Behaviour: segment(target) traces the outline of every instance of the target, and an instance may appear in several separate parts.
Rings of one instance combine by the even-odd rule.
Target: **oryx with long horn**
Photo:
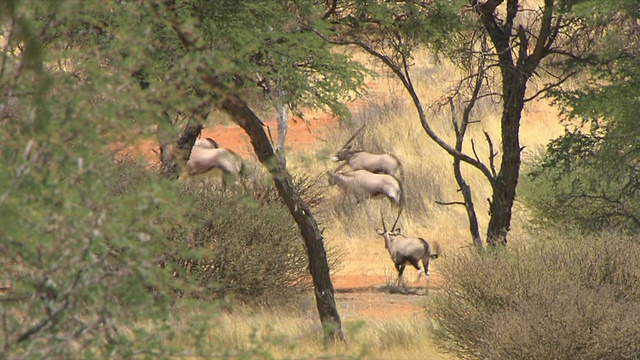
[[[381,212],[382,223],[383,229],[375,231],[385,239],[385,245],[391,256],[393,262],[398,273],[397,285],[400,286],[403,282],[403,274],[406,264],[410,264],[418,270],[418,279],[424,273],[428,288],[429,282],[429,260],[438,258],[438,245],[434,242],[435,252],[433,252],[429,243],[424,238],[415,238],[407,237],[400,233],[400,228],[396,228],[396,226],[403,208],[401,208],[395,221],[390,230],[387,229]],[[421,262],[422,268],[420,266]]]
[[[352,170],[366,170],[373,173],[376,173],[392,175],[397,175],[398,170],[401,170],[402,165],[397,157],[391,154],[374,154],[354,147],[352,143],[356,136],[364,129],[364,125],[354,133],[354,134],[332,158],[332,160],[336,162],[343,161],[350,166]]]
[[[367,197],[384,196],[396,204],[402,207],[404,203],[404,195],[402,185],[399,179],[394,176],[386,174],[377,174],[364,170],[359,170],[348,172],[340,170],[341,166],[332,172],[327,172],[329,179],[329,185],[337,185],[346,193],[355,195],[360,200]]]

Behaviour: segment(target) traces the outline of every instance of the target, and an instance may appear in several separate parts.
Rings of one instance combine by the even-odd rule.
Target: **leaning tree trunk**
[[[344,341],[340,318],[337,309],[334,296],[334,289],[331,281],[327,256],[324,246],[323,237],[308,205],[299,197],[294,188],[291,177],[281,159],[276,156],[263,127],[263,123],[241,99],[233,95],[229,95],[221,102],[222,109],[231,115],[233,121],[243,128],[250,138],[256,154],[259,160],[267,169],[273,177],[275,185],[279,194],[284,201],[297,224],[304,240],[309,262],[309,268],[313,281],[315,292],[316,304],[325,334],[325,341]]]

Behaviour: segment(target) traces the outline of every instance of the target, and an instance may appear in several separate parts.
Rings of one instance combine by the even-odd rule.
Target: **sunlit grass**
[[[422,358],[435,359],[455,359],[434,345],[431,330],[434,325],[423,316],[403,316],[396,319],[370,319],[344,320],[343,328],[348,341],[330,346],[324,344],[321,327],[311,299],[306,299],[295,309],[254,309],[240,308],[214,315],[196,310],[174,314],[173,326],[178,334],[187,332],[194,322],[206,321],[208,325],[203,337],[199,342],[194,342],[191,337],[179,337],[168,340],[169,345],[183,348],[187,358],[199,358],[195,355],[207,356],[202,347],[212,346],[213,351],[207,355],[219,356],[258,358],[339,358],[394,359]],[[344,318],[349,318],[349,309],[340,308]]]

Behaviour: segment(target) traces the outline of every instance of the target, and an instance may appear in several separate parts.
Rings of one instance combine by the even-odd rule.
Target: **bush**
[[[218,298],[228,296],[232,296],[244,302],[269,304],[286,302],[310,286],[307,268],[308,262],[304,246],[297,227],[286,207],[271,196],[255,196],[265,201],[256,202],[252,196],[235,193],[223,192],[213,187],[187,186],[183,196],[194,201],[194,206],[188,214],[192,228],[178,227],[170,236],[170,241],[176,243],[188,238],[190,250],[187,256],[176,258],[177,273],[190,281],[196,281],[201,287],[201,291],[193,295]]]
[[[640,318],[628,315],[640,312],[640,244],[632,239],[609,234],[600,236],[540,240],[529,246],[517,249],[506,249],[481,255],[473,254],[462,255],[440,264],[440,271],[446,279],[444,290],[436,299],[434,314],[441,327],[439,334],[464,357],[484,359],[631,359],[640,357]]]

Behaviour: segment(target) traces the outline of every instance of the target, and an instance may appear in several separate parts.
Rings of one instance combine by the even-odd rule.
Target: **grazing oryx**
[[[431,252],[431,248],[428,242],[421,238],[410,238],[400,234],[400,229],[395,227],[400,215],[399,211],[398,217],[390,230],[387,229],[381,212],[383,230],[377,230],[377,234],[383,237],[385,241],[385,245],[391,256],[398,274],[397,285],[400,286],[403,281],[403,273],[407,263],[413,265],[418,271],[418,278],[424,272],[428,288],[429,282],[429,260],[438,258],[438,245],[434,243],[436,250],[435,254]],[[422,264],[422,270],[420,267],[420,261]]]
[[[401,182],[395,176],[384,174],[375,174],[365,170],[359,170],[347,172],[337,170],[333,172],[327,172],[329,179],[329,185],[337,185],[347,193],[354,193],[359,199],[381,195],[385,196],[398,205],[402,206],[404,197]]]
[[[201,174],[213,169],[220,169],[223,173],[223,182],[226,183],[230,178],[234,178],[238,175],[244,175],[244,164],[241,157],[231,150],[224,148],[220,148],[216,142],[209,138],[203,140],[197,139],[192,149],[190,156],[187,162],[187,170],[189,175]]]
[[[345,144],[331,159],[336,162],[345,161],[350,166],[352,170],[366,170],[373,173],[395,175],[400,168],[401,171],[401,164],[398,158],[390,154],[375,154],[367,152],[363,150],[355,149],[351,143],[364,127],[363,125]]]

